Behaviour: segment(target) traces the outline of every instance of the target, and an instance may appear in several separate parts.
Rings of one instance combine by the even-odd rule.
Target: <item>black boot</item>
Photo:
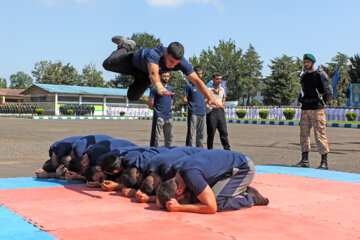
[[[300,162],[295,165],[292,166],[296,167],[300,167],[309,168],[309,165],[308,152],[302,152],[302,158]]]
[[[321,161],[320,166],[316,169],[319,169],[328,170],[327,155],[328,154],[324,154],[322,155],[321,156]]]

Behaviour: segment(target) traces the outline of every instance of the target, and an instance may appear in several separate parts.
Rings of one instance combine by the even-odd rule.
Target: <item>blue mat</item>
[[[40,240],[53,240],[56,238],[53,236],[49,236],[47,231],[41,231],[40,228],[36,227],[25,220],[4,207],[0,205],[0,224],[1,228],[0,235],[0,239],[12,239],[31,240],[35,239]]]
[[[360,174],[343,172],[327,170],[322,170],[310,168],[300,168],[281,165],[256,165],[256,174],[276,173],[289,175],[306,177],[324,179],[340,181],[346,182],[359,183],[360,185]]]
[[[83,184],[84,184],[84,181],[79,181],[77,180],[70,183],[65,180],[55,179],[40,179],[32,177],[23,177],[21,178],[0,178],[0,189],[13,189],[26,188],[47,187],[68,186]]]

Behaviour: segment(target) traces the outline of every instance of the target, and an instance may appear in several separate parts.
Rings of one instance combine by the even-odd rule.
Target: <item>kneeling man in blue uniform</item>
[[[183,157],[181,163],[174,166],[176,173],[175,177],[161,184],[157,191],[157,206],[166,208],[172,212],[180,211],[183,212],[208,213],[214,213],[221,210],[233,210],[245,208],[255,205],[268,205],[269,200],[261,195],[255,188],[249,186],[253,179],[255,174],[255,170],[253,162],[243,154],[226,150],[217,149],[200,152],[189,156]],[[179,204],[179,200],[189,191],[196,195],[200,203],[188,204]]]

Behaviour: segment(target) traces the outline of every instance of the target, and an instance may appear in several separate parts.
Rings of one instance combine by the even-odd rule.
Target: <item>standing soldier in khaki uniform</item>
[[[302,154],[302,160],[294,166],[299,167],[309,167],[309,161],[308,154],[311,148],[310,145],[310,131],[313,126],[314,129],[314,133],[318,150],[321,155],[321,163],[318,169],[328,169],[327,156],[329,150],[328,141],[326,133],[326,114],[324,109],[330,100],[332,93],[332,89],[329,83],[329,79],[326,73],[319,69],[316,69],[314,65],[316,61],[315,57],[311,54],[304,54],[303,61],[306,72],[301,77],[301,86],[302,90],[298,101],[302,103],[301,109],[300,130],[300,142]]]

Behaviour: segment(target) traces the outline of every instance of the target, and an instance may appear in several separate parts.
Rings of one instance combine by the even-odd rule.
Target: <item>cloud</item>
[[[147,3],[152,6],[159,7],[166,7],[175,8],[186,3],[203,3],[207,4],[209,3],[215,6],[218,10],[222,11],[224,9],[223,5],[218,2],[218,0],[146,0]]]

